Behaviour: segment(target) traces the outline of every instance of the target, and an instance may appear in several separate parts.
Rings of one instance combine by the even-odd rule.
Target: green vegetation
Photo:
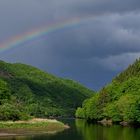
[[[0,120],[6,120],[4,121],[11,120],[27,120],[31,117],[29,116],[40,117],[56,117],[60,116],[65,117],[69,117],[74,116],[75,109],[79,106],[81,106],[82,102],[87,98],[91,97],[91,96],[94,92],[86,88],[80,84],[74,81],[66,79],[56,77],[53,75],[44,72],[38,69],[31,66],[26,65],[17,63],[15,64],[6,63],[2,61],[0,61]]]
[[[104,119],[111,120],[114,122],[121,122],[136,123],[140,123],[140,59],[133,63],[135,64],[129,66],[126,70],[117,76],[112,82],[102,89],[99,93],[95,94],[92,98],[85,100],[82,106],[82,108],[78,108],[76,112],[76,117],[80,118],[84,118],[88,120],[97,121],[103,120]]]
[[[16,135],[26,135],[24,134],[29,135],[37,134],[50,133],[55,133],[61,131],[62,131],[69,128],[69,126],[65,125],[62,123],[55,120],[41,119],[31,119],[33,120],[25,121],[1,121],[0,124],[1,134],[0,132],[0,137],[3,136],[7,136],[11,135],[9,136]]]
[[[46,128],[50,125],[54,125],[52,127],[55,125],[57,127],[62,126],[60,127],[64,127],[64,124],[55,120],[38,119],[37,121],[37,119],[33,120],[35,119],[28,121],[14,121],[16,122],[10,121],[1,121],[0,124],[0,129],[4,129],[2,128],[7,129],[5,128],[10,129],[24,129],[24,128],[28,129],[33,128],[33,129],[38,128]]]

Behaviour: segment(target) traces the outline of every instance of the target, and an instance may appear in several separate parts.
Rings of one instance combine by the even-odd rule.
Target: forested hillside
[[[86,118],[87,120],[98,121],[106,118],[107,120],[111,120],[114,122],[122,122],[136,123],[140,123],[140,59],[137,59],[134,64],[130,65],[125,71],[121,73],[113,79],[111,83],[104,87],[100,92],[96,94],[91,98],[87,100],[84,101],[82,108],[78,108],[76,114],[77,117],[82,118]]]
[[[80,84],[74,81],[60,78],[54,76],[50,74],[44,72],[38,69],[31,66],[26,65],[17,63],[15,64],[6,63],[2,61],[0,61],[0,120],[15,120],[26,119],[31,116],[40,117],[46,117],[67,116],[73,116],[76,108],[81,105],[83,101],[87,98],[91,97],[91,96],[94,92],[86,88]]]

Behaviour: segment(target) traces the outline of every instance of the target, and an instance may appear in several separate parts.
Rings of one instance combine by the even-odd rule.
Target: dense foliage
[[[71,116],[73,116],[76,108],[81,105],[83,101],[87,98],[91,97],[91,96],[94,92],[86,88],[80,84],[74,81],[60,78],[54,76],[50,74],[44,72],[38,69],[31,66],[26,65],[17,63],[15,64],[11,64],[0,61],[0,120],[13,120],[28,119],[29,116],[42,117]]]
[[[122,122],[120,121],[133,122],[140,123],[140,59],[133,63],[135,64],[129,66],[125,71],[120,74],[109,84],[105,87],[98,93],[96,94],[91,98],[84,101],[82,108],[78,108],[76,112],[76,117],[82,118],[86,118],[87,120],[91,120],[96,121],[104,119],[112,120],[114,122]]]

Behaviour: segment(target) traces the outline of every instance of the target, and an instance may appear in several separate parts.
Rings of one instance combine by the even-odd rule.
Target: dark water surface
[[[122,127],[118,125],[115,125],[110,127],[93,124],[88,124],[86,121],[82,120],[72,120],[68,119],[70,120],[60,120],[63,121],[65,123],[70,125],[71,127],[71,129],[67,130],[64,131],[56,134],[52,134],[48,135],[49,134],[34,136],[14,137],[0,138],[0,140],[140,140],[140,128],[126,127]]]

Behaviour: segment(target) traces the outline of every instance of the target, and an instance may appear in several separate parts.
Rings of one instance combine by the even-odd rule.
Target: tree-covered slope
[[[25,118],[31,115],[32,116],[40,117],[49,116],[73,116],[75,109],[82,104],[83,100],[90,97],[94,92],[86,88],[80,84],[74,81],[60,78],[56,77],[53,75],[44,72],[38,69],[28,65],[22,64],[17,63],[15,64],[6,63],[2,61],[0,61],[0,119],[2,120],[15,119],[20,119]]]
[[[113,79],[111,83],[106,86],[98,93],[91,98],[85,101],[84,100],[83,106],[82,108],[78,108],[76,114],[77,117],[85,118],[89,120],[93,120],[95,121],[105,119],[111,120],[115,122],[119,122],[123,121],[130,122],[135,122],[140,123],[140,59],[136,60],[134,64],[130,65],[125,71],[121,73]]]

